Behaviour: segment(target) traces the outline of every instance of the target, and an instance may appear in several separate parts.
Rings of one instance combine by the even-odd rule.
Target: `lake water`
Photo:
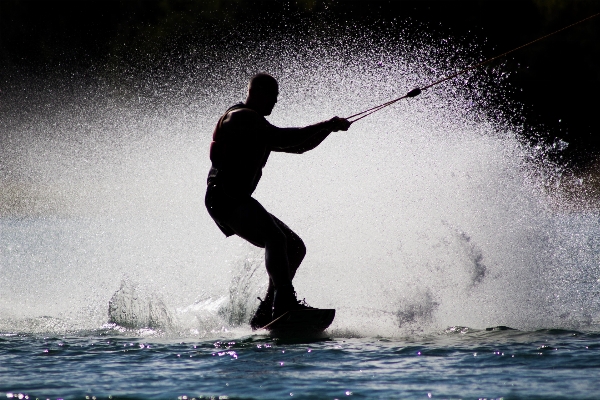
[[[351,114],[401,95],[479,58],[476,46],[449,38],[443,43],[409,42],[400,37],[372,41],[366,32],[357,40],[334,42],[279,38],[262,46],[225,51],[213,60],[200,58],[186,68],[141,73],[135,69],[120,82],[112,75],[92,72],[85,78],[40,81],[2,92],[0,234],[0,394],[12,398],[278,398],[598,398],[600,365],[600,228],[597,201],[586,195],[586,183],[551,161],[568,143],[531,146],[522,139],[521,127],[504,117],[511,106],[501,67],[454,80],[354,124],[348,132],[333,133],[320,147],[303,155],[272,154],[255,197],[303,238],[309,252],[294,282],[299,296],[315,307],[337,309],[336,320],[321,339],[286,342],[249,329],[248,321],[267,285],[262,252],[237,238],[225,239],[204,210],[203,201],[210,137],[216,120],[228,106],[243,99],[246,82],[255,71],[269,71],[280,80],[281,97],[269,121],[279,126],[298,126]]]
[[[600,359],[599,333],[560,330],[520,331],[480,331],[456,327],[431,335],[401,339],[391,338],[348,338],[334,337],[320,340],[287,343],[264,336],[239,333],[221,340],[165,340],[121,334],[109,329],[63,336],[4,335],[0,340],[1,376],[0,390],[9,398],[99,398],[221,398],[238,399],[305,398],[334,399],[348,398],[519,399],[595,399],[600,389],[598,374]]]

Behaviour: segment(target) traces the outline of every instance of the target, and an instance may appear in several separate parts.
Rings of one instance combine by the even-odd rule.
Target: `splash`
[[[1,256],[0,291],[10,294],[0,299],[0,330],[21,332],[96,329],[110,322],[128,329],[152,328],[180,335],[223,335],[229,331],[250,333],[247,323],[267,282],[260,253],[238,238],[224,239],[203,208],[204,180],[209,167],[207,148],[215,121],[228,106],[243,99],[247,78],[257,71],[268,71],[280,80],[281,97],[270,121],[279,126],[298,126],[353,113],[390,99],[479,59],[477,47],[448,37],[441,44],[428,37],[406,39],[400,29],[395,37],[376,38],[366,31],[331,37],[282,38],[244,47],[215,47],[218,57],[146,75],[133,74],[121,83],[98,75],[88,87],[79,81],[45,82],[3,109]],[[272,154],[255,197],[305,239],[309,251],[295,281],[296,290],[313,306],[338,309],[333,334],[390,336],[442,330],[450,326],[486,327],[504,325],[522,329],[597,326],[600,309],[596,295],[600,275],[599,216],[593,209],[565,210],[554,188],[561,186],[560,168],[545,159],[548,149],[527,147],[519,137],[519,127],[509,124],[502,111],[512,107],[502,88],[503,70],[497,69],[462,77],[356,123],[347,133],[335,133],[318,148],[304,155]],[[52,322],[32,329],[31,320]]]
[[[140,328],[161,329],[165,330],[171,328],[173,324],[173,319],[163,300],[151,291],[140,290],[138,286],[126,279],[122,281],[119,289],[111,298],[108,305],[108,322],[126,328],[131,328],[136,329]],[[153,296],[147,296],[148,292]]]

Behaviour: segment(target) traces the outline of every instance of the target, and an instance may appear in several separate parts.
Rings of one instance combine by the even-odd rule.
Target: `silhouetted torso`
[[[233,195],[252,195],[262,175],[262,169],[265,165],[271,152],[270,138],[278,128],[272,125],[262,116],[239,103],[228,109],[219,121],[213,134],[213,143],[211,147],[211,156],[212,166],[209,174],[208,183],[218,184],[229,193]],[[238,113],[234,118],[230,118],[233,112]]]

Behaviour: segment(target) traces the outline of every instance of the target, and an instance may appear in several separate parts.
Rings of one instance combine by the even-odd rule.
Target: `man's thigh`
[[[287,226],[267,212],[265,208],[257,201],[253,197],[249,199],[233,209],[229,214],[225,222],[237,235],[255,245],[264,249],[266,243],[271,239],[285,234],[279,224],[280,223],[288,229]]]
[[[298,243],[303,243],[301,238],[284,223],[276,217],[275,216],[271,214],[272,219],[275,223],[285,235],[288,242],[294,244]]]

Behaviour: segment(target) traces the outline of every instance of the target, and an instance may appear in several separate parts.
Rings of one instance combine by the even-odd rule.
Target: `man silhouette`
[[[351,123],[345,119],[336,117],[329,120],[301,128],[278,128],[268,122],[264,117],[270,115],[277,101],[278,93],[278,83],[270,74],[259,73],[250,80],[246,101],[230,107],[219,120],[214,131],[210,150],[211,168],[208,176],[205,203],[209,214],[226,236],[236,235],[265,250],[265,262],[269,280],[267,293],[250,322],[252,329],[259,329],[289,310],[309,308],[306,303],[298,301],[292,284],[292,280],[306,253],[306,249],[302,239],[286,225],[267,211],[258,201],[251,197],[259,181],[271,151],[301,154],[316,147],[333,131],[347,130]]]

